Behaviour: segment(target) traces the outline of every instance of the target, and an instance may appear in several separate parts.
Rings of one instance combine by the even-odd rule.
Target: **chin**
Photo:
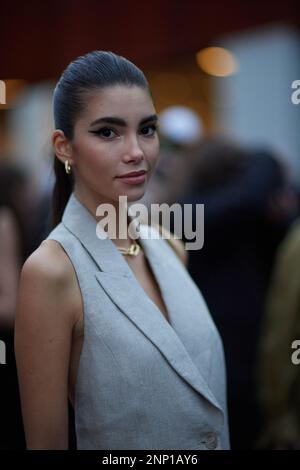
[[[128,192],[127,194],[123,194],[127,196],[128,203],[129,202],[134,202],[139,200],[144,196],[146,189],[141,189],[131,192],[132,193]]]
[[[118,196],[116,197],[116,201],[118,201],[118,197],[123,196],[123,197],[126,196],[128,202],[133,202],[138,200],[142,198],[144,195],[146,191],[146,185],[145,185],[138,187],[137,185],[136,187],[132,186],[129,190],[121,191],[123,192],[118,192]]]

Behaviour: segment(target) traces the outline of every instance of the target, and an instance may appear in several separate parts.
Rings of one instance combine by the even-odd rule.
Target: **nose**
[[[124,153],[123,158],[125,162],[139,161],[143,159],[144,158],[144,154],[139,144],[137,136],[133,136],[128,138],[128,143],[126,146],[125,152]]]

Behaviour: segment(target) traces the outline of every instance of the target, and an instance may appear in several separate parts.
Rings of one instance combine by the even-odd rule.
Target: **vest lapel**
[[[221,407],[209,387],[201,372],[196,366],[176,331],[168,322],[154,303],[145,292],[127,263],[112,241],[108,238],[101,239],[97,237],[96,230],[97,221],[93,216],[79,201],[72,192],[61,221],[65,226],[81,243],[96,263],[100,269],[95,271],[96,279],[113,302],[160,351],[164,357],[177,373],[191,386],[217,408],[222,411]],[[184,312],[181,313],[182,320],[178,320],[171,294],[171,286],[168,281],[172,275],[172,261],[168,262],[168,256],[166,255],[159,259],[157,249],[159,240],[149,240],[141,238],[140,241],[159,285],[168,311],[172,325],[180,327],[179,322],[184,326]],[[176,290],[172,290],[174,299],[178,293],[178,285]],[[142,228],[147,226],[140,226],[142,235]],[[188,327],[193,329],[193,324]]]

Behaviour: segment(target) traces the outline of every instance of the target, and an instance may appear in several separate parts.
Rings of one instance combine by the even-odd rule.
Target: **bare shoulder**
[[[55,318],[55,312],[60,312],[61,315],[65,314],[73,325],[78,320],[81,304],[81,300],[75,272],[72,264],[68,256],[60,244],[54,240],[43,240],[40,245],[27,259],[22,267],[20,279],[20,297],[24,303],[30,303],[30,305],[41,303],[45,312],[48,304]]]
[[[22,277],[36,278],[37,280],[49,282],[49,286],[65,288],[72,280],[73,274],[73,269],[71,261],[59,243],[54,240],[44,240],[40,245],[27,259],[23,265],[21,273]]]

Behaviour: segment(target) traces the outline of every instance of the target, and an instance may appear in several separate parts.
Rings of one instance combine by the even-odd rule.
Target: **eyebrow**
[[[126,127],[126,121],[120,118],[115,117],[111,116],[105,116],[107,117],[102,117],[97,119],[90,124],[90,126],[93,126],[97,124],[104,123],[114,124],[119,126]],[[155,114],[149,116],[144,118],[140,121],[139,125],[142,125],[149,122],[155,122],[158,120],[158,116]]]

